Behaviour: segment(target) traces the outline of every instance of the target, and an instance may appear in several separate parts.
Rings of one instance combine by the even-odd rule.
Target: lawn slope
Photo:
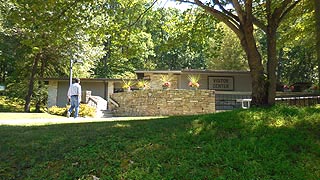
[[[4,179],[92,179],[97,176],[100,180],[109,179],[183,179],[225,179],[246,180],[251,179],[280,180],[287,179],[316,180],[320,179],[320,107],[302,108],[277,106],[272,108],[260,109],[238,110],[214,114],[197,116],[184,116],[142,121],[126,121],[52,125],[48,126],[26,127],[0,126],[0,177]]]

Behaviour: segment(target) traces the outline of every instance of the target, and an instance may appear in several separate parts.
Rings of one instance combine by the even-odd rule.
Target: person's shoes
[[[71,117],[70,116],[70,112],[68,110],[67,114],[67,118]]]

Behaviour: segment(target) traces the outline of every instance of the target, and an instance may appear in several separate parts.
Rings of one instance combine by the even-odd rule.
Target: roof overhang
[[[121,82],[124,80],[120,79],[116,79],[100,78],[80,78],[81,82]],[[66,81],[70,81],[70,79],[68,78],[43,78],[44,81],[59,81],[61,82]]]
[[[222,74],[249,74],[250,72],[251,71],[241,70],[209,70],[189,69],[186,69],[182,70],[153,70],[149,71],[139,70],[134,72],[138,74],[140,73],[147,74],[149,73],[150,74],[213,74],[217,73]]]

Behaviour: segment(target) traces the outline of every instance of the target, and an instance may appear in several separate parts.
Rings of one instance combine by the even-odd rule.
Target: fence
[[[318,94],[299,92],[294,92],[286,93],[278,92],[277,95],[276,99],[276,103],[289,105],[304,106],[309,106],[317,104],[320,104],[320,95]],[[217,111],[222,110],[232,110],[237,108],[241,108],[241,102],[237,102],[237,99],[251,99],[251,92],[244,92],[222,91],[216,91],[216,109]]]
[[[302,106],[311,106],[316,104],[320,104],[320,96],[314,95],[309,96],[311,95],[307,95],[305,96],[301,96],[283,97],[277,97],[276,99],[276,103],[289,105]]]
[[[215,93],[216,99],[216,109],[217,111],[222,110],[231,110],[242,107],[241,106],[241,103],[236,101],[236,99],[250,99],[251,97],[251,92],[243,92],[225,91],[216,91],[216,95]]]

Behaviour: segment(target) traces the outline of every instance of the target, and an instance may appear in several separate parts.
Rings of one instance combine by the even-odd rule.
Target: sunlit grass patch
[[[113,126],[114,127],[119,128],[123,128],[130,127],[130,125],[128,124],[118,123]]]

